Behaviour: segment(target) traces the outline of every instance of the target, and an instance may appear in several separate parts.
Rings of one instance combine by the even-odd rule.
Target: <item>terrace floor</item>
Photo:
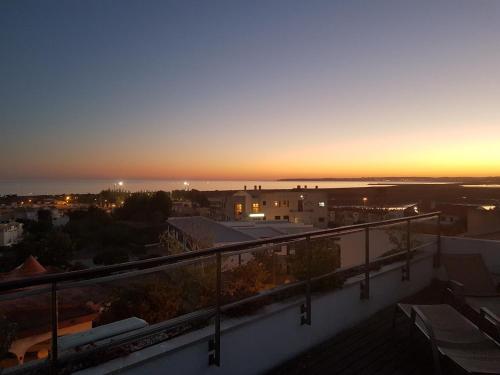
[[[408,375],[413,374],[418,375],[433,374],[432,356],[430,346],[422,335],[415,334],[412,340],[409,339],[410,320],[405,316],[399,314],[393,329],[393,321],[395,305],[378,313],[356,326],[337,335],[331,339],[304,353],[270,372],[275,375],[311,374],[337,374],[348,375],[353,374]],[[418,304],[436,304],[441,302],[442,290],[442,285],[434,285],[403,301]],[[450,363],[443,363],[443,374],[462,374],[462,372]]]

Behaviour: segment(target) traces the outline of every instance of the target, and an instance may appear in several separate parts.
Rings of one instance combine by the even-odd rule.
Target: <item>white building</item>
[[[284,220],[292,223],[312,225],[319,228],[326,228],[328,225],[328,193],[321,190],[312,189],[280,190],[246,190],[237,192],[229,198],[225,207],[226,215],[229,220],[277,220],[279,221]]]
[[[11,246],[19,242],[22,237],[23,231],[23,224],[16,222],[7,222],[9,223],[0,224],[0,246]]]

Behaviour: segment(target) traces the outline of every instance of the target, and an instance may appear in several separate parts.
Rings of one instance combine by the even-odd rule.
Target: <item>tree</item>
[[[308,241],[302,241],[296,244],[294,251],[291,252],[289,268],[291,273],[296,280],[305,280],[309,275],[312,277],[325,275],[340,267],[340,246],[335,241],[335,239],[327,238],[321,238]],[[334,276],[330,278],[326,278],[316,284],[316,289],[322,289],[335,288],[342,285],[343,281]],[[309,246],[310,248],[310,256],[309,253]]]
[[[41,263],[46,266],[54,266],[60,268],[65,268],[69,265],[69,261],[74,250],[75,246],[70,236],[66,233],[60,230],[53,229],[50,232],[41,234],[27,234],[24,239],[13,247],[16,255],[16,263],[22,263],[28,256],[32,255],[38,258]]]
[[[172,198],[176,200],[188,200],[200,207],[209,207],[209,201],[207,197],[204,193],[200,191],[195,189],[189,190],[176,190],[172,191]]]
[[[71,212],[69,214],[69,220],[64,229],[72,238],[75,241],[76,247],[80,249],[90,245],[102,245],[103,234],[113,222],[113,220],[111,216],[103,210],[92,205],[88,210],[84,211],[83,210]]]
[[[406,251],[408,244],[408,234],[406,230],[390,229],[386,231],[389,238],[390,243],[392,244],[393,248],[386,252],[380,256],[387,256],[401,252]],[[413,249],[421,245],[421,241],[417,239],[412,237],[410,232],[410,249]]]
[[[152,324],[167,320],[179,315],[183,310],[182,289],[177,286],[159,277],[154,277],[154,279],[114,289],[109,303],[105,308],[100,318],[99,323],[104,324],[136,316]]]
[[[49,230],[51,229],[53,225],[52,220],[52,214],[50,210],[43,209],[39,209],[41,210],[38,210],[38,223],[46,229],[44,230]]]
[[[131,193],[129,191],[121,189],[108,189],[100,192],[97,199],[101,204],[103,203],[107,203],[112,204],[121,205]]]
[[[105,249],[100,252],[93,257],[93,262],[98,265],[110,265],[115,264],[124,263],[129,261],[129,257],[127,249],[114,248],[109,249]]]
[[[154,193],[148,193],[142,192],[138,193],[134,193],[127,197],[122,207],[115,210],[115,214],[117,218],[124,220],[151,222],[163,222],[170,216],[172,208],[172,203],[169,194],[163,191],[158,191]]]
[[[242,299],[253,295],[265,289],[266,281],[269,277],[269,273],[262,264],[255,260],[251,260],[245,264],[241,265],[223,273],[222,299],[224,303],[226,303]]]

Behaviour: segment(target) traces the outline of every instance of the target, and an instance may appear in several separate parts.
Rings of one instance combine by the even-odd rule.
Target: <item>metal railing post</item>
[[[57,284],[52,282],[51,299],[51,344],[50,367],[50,371],[52,375],[58,374],[58,305]]]
[[[441,230],[441,214],[439,214],[437,218],[438,222],[437,223],[437,249],[434,264],[435,268],[439,268],[441,264],[441,249],[442,245]]]
[[[403,280],[407,281],[410,280],[410,273],[411,243],[411,219],[407,219],[406,236],[407,234],[406,243],[406,260],[405,271],[403,276]]]
[[[370,237],[369,227],[365,227],[365,277],[364,282],[361,283],[361,299],[369,299],[370,295],[370,240],[369,235]]]
[[[311,265],[312,255],[311,240],[309,235],[306,239],[306,258],[307,256],[306,265],[306,273],[307,277],[306,290],[306,304],[301,306],[301,313],[306,315],[301,315],[301,325],[311,325],[311,314],[312,310],[311,303]]]
[[[214,352],[209,355],[209,364],[214,365],[220,367],[220,339],[221,309],[222,277],[221,273],[222,271],[221,258],[221,254],[219,251],[216,255],[216,295],[216,302],[215,325],[215,332],[214,337],[209,343],[209,350]]]
[[[276,259],[274,246],[271,250],[272,262],[272,281],[274,286],[276,286]]]

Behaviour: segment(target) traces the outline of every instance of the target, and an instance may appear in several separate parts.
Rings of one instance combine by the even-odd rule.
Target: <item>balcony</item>
[[[405,332],[409,324],[400,318],[395,328],[390,327],[396,302],[436,303],[440,301],[442,284],[437,280],[445,278],[440,262],[441,255],[448,253],[481,253],[490,271],[500,273],[500,242],[439,236],[439,213],[424,215],[298,234],[225,246],[171,256],[63,274],[46,275],[35,278],[0,282],[0,300],[7,301],[44,295],[50,303],[50,322],[38,323],[48,325],[49,356],[5,368],[5,374],[32,373],[54,373],[103,374],[117,372],[131,374],[153,373],[199,374],[314,373],[375,373],[394,374],[426,373],[433,365],[428,343],[421,342],[411,347]],[[148,276],[168,273],[183,267],[209,275],[203,280],[211,282],[208,294],[212,298],[191,311],[182,311],[169,319],[149,323],[132,316],[77,333],[66,332],[64,302],[71,297],[70,291],[85,291],[84,299],[107,294],[102,290],[111,284],[124,289]],[[266,278],[259,282],[259,288],[242,296],[235,291],[241,282],[233,276],[249,277],[237,270],[257,264],[266,268]],[[191,292],[182,294],[182,298],[192,298]]]

